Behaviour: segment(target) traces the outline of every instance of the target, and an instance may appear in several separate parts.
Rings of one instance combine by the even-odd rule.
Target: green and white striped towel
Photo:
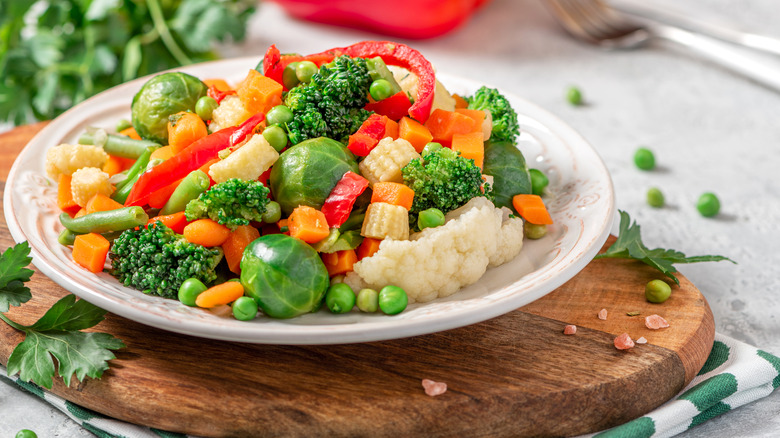
[[[678,396],[646,415],[612,429],[587,436],[603,438],[671,437],[719,415],[768,395],[780,386],[780,358],[771,354],[717,333],[711,354],[698,375]],[[186,435],[130,424],[107,417],[79,406],[52,394],[33,384],[20,381],[17,376],[5,377],[7,371],[0,365],[0,379],[16,385],[42,398],[88,430],[101,438],[186,438]]]

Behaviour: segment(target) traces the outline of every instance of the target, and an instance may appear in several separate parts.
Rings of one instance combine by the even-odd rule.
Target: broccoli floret
[[[194,277],[206,284],[213,282],[216,278],[215,270],[224,255],[220,249],[211,249],[189,242],[182,236],[175,233],[161,222],[158,221],[154,224],[124,231],[114,242],[111,248],[110,258],[112,265],[111,274],[124,284],[147,293],[169,298],[177,298],[179,288],[186,279]]]
[[[314,74],[310,82],[291,89],[285,96],[285,103],[293,112],[293,118],[287,125],[290,140],[294,145],[309,138],[328,137],[342,141],[357,130],[370,113],[363,108],[368,102],[369,88],[372,82],[365,59],[340,56],[320,68],[319,72]]]
[[[446,213],[464,205],[473,198],[479,196],[485,196],[490,197],[490,186],[483,181],[481,169],[471,159],[464,158],[449,148],[442,148],[429,153],[421,158],[410,161],[402,170],[404,184],[411,188],[415,194],[410,212],[410,223],[416,223],[416,217],[419,212],[434,207]],[[483,194],[483,183],[485,190]]]
[[[233,178],[215,185],[195,199],[188,203],[185,210],[185,214],[188,221],[207,217],[232,229],[242,225],[246,225],[253,221],[261,221],[261,217],[264,212],[269,201],[268,196],[270,190],[258,181],[249,181]]]
[[[475,92],[475,94],[467,99],[469,109],[481,110],[490,112],[492,117],[492,124],[491,139],[494,141],[509,141],[516,145],[516,138],[519,134],[519,125],[516,113],[507,98],[497,90],[483,86]]]

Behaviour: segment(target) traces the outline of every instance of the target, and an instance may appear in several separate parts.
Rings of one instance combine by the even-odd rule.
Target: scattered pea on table
[[[643,147],[639,147],[636,151],[634,155],[634,162],[637,167],[642,170],[651,170],[655,168],[655,158],[653,153],[650,149]]]
[[[670,297],[671,293],[671,286],[662,280],[655,279],[657,280],[652,280],[646,284],[645,289],[645,296],[648,301],[654,303],[663,303]]]
[[[712,217],[716,216],[719,212],[721,207],[720,202],[717,196],[714,193],[708,192],[700,196],[697,202],[696,207],[700,214],[705,217]]]

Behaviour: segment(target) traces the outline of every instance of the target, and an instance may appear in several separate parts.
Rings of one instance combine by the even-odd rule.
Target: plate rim
[[[551,292],[576,275],[593,259],[609,236],[616,213],[615,191],[611,175],[597,150],[578,132],[558,117],[534,103],[512,93],[503,93],[512,99],[523,103],[525,109],[534,110],[528,116],[557,135],[587,148],[599,166],[598,173],[606,176],[607,200],[608,205],[599,228],[600,232],[591,238],[586,247],[561,270],[523,294],[514,294],[476,309],[457,310],[431,319],[404,320],[401,331],[388,330],[388,323],[361,323],[361,330],[353,330],[354,324],[308,325],[290,324],[283,333],[249,323],[244,331],[223,325],[209,326],[198,320],[180,320],[162,317],[152,313],[145,313],[141,319],[121,303],[97,291],[84,288],[67,275],[62,275],[35,246],[30,245],[34,265],[44,274],[66,290],[108,311],[139,323],[192,336],[231,341],[251,343],[293,345],[323,345],[380,341],[427,334],[478,323],[510,312]],[[28,240],[22,226],[13,213],[12,194],[21,165],[20,159],[28,148],[39,141],[79,110],[105,94],[129,87],[139,87],[141,83],[160,72],[130,81],[104,91],[74,106],[48,124],[29,141],[15,159],[5,184],[3,205],[5,218],[10,234],[16,242]],[[211,65],[232,64],[250,66],[257,62],[255,57],[242,57],[206,62],[169,70],[188,72],[205,68]],[[479,85],[491,85],[464,77],[440,73],[444,84],[448,79]],[[550,269],[545,269],[533,271],[537,275]],[[312,329],[321,333],[311,335]],[[392,316],[382,315],[390,320]]]

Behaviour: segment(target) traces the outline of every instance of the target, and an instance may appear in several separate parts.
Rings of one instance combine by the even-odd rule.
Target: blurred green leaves
[[[81,100],[127,80],[186,64],[217,59],[213,47],[216,42],[241,41],[245,36],[247,19],[255,11],[256,0],[58,0],[44,1],[22,0],[0,0],[0,120],[20,124],[53,118]]]

